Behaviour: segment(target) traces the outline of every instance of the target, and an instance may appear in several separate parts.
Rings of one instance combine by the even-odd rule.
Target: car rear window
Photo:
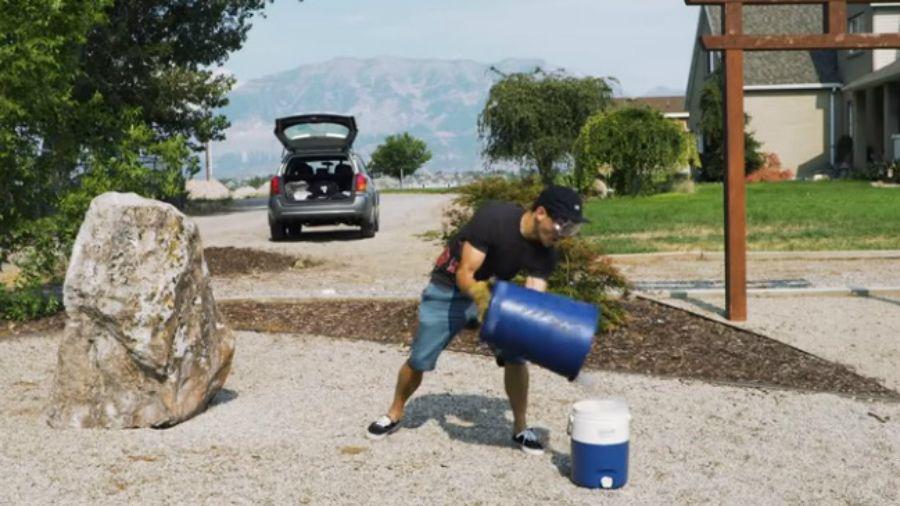
[[[343,125],[331,123],[306,123],[299,124],[289,127],[284,130],[284,136],[290,140],[294,140],[306,138],[327,138],[346,139],[351,131]]]

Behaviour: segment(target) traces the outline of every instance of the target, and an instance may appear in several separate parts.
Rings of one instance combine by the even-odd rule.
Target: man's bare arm
[[[465,293],[469,293],[470,288],[476,283],[475,274],[482,265],[486,257],[486,253],[479,250],[466,241],[463,241],[461,248],[461,258],[456,274],[456,283],[459,289]]]

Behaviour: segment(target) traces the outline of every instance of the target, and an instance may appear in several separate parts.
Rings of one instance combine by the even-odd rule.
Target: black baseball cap
[[[567,221],[575,223],[586,223],[590,221],[583,217],[583,207],[582,200],[578,194],[570,188],[561,186],[552,185],[545,188],[541,193],[535,202],[535,207],[539,206],[544,207],[552,219]]]

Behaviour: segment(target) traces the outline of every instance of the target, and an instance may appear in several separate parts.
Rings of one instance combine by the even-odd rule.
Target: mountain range
[[[340,58],[321,63],[307,65],[240,84],[229,94],[229,104],[220,111],[232,122],[224,141],[212,144],[214,174],[219,178],[271,174],[277,169],[283,149],[273,134],[274,120],[279,117],[312,112],[328,112],[355,116],[360,131],[354,149],[367,158],[387,135],[407,132],[426,141],[434,157],[424,168],[429,171],[455,172],[481,169],[484,165],[480,156],[481,145],[477,135],[477,118],[485,103],[490,88],[503,74],[533,71],[537,66],[548,71],[558,68],[538,59],[508,59],[493,63],[481,63],[469,60],[440,60],[381,57],[368,59]],[[616,83],[612,83],[617,96],[623,93]]]

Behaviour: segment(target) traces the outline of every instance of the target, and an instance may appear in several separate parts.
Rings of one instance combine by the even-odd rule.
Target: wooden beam
[[[756,5],[789,5],[812,4],[817,4],[824,5],[831,0],[685,0],[685,5],[718,5],[733,4]],[[893,3],[897,0],[839,0],[845,3],[854,4]]]
[[[826,12],[826,18],[824,30],[829,35],[835,36],[847,33],[847,11],[845,2],[837,0],[829,0]]]
[[[730,3],[725,6],[724,29],[724,36],[731,38],[743,36],[743,5],[740,3]]]
[[[749,51],[772,50],[809,50],[832,49],[881,49],[900,48],[900,33],[890,33],[888,34],[844,34],[832,35],[828,34],[810,35],[743,35],[737,36],[719,35],[707,35],[702,37],[702,42],[705,49],[710,50],[740,49]]]

